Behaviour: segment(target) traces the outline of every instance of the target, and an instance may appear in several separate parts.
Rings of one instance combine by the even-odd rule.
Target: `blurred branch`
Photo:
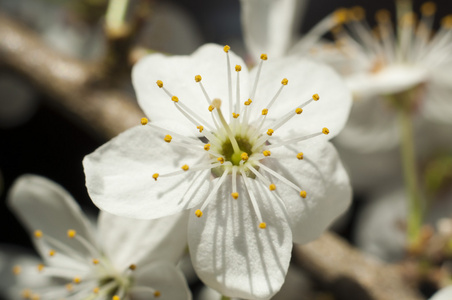
[[[413,288],[409,286],[402,276],[401,270],[397,266],[384,264],[370,257],[367,257],[342,239],[331,233],[326,233],[318,239],[306,245],[294,245],[294,254],[297,264],[310,274],[312,278],[316,280],[329,289],[340,299],[355,300],[420,300],[425,299],[415,291]]]
[[[36,34],[14,21],[6,15],[0,13],[0,63],[6,65],[12,69],[18,71],[31,81],[42,91],[49,95],[50,104],[61,109],[71,117],[75,119],[89,130],[105,138],[111,138],[126,129],[138,124],[143,114],[132,97],[117,89],[103,87],[96,83],[100,77],[98,65],[84,62],[71,58],[64,57],[43,43]]]

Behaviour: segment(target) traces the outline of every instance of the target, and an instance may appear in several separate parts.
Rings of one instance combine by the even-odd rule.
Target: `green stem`
[[[408,242],[411,244],[415,242],[419,234],[422,222],[422,205],[418,182],[416,174],[416,163],[414,150],[413,127],[410,112],[408,109],[401,108],[399,112],[401,133],[401,152],[406,191],[408,197],[408,207],[407,226]]]

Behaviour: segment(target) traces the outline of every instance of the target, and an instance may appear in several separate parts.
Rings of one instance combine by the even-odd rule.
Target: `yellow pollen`
[[[185,171],[189,170],[189,166],[185,164],[186,165],[184,165],[180,168]]]
[[[135,268],[137,268],[135,264],[131,264],[129,267],[129,269],[133,271],[137,269]]]
[[[73,280],[74,283],[79,284],[81,282],[81,278],[79,277],[75,277]]]
[[[222,157],[218,157],[217,160],[218,161],[222,164],[224,163],[224,158]]]
[[[208,108],[208,109],[211,113],[214,109],[214,108],[211,104]]]
[[[224,52],[228,53],[230,49],[230,46],[229,45],[225,45],[223,49],[224,51]]]
[[[25,289],[23,290],[22,290],[21,294],[22,298],[26,299],[30,299],[31,295],[31,290],[29,289]]]
[[[239,195],[240,194],[236,192],[232,192],[234,193],[231,193],[232,198],[237,199],[238,199]]]
[[[159,88],[162,88],[163,86],[163,82],[161,80],[157,80],[156,84],[157,84]]]
[[[318,101],[320,99],[318,94],[314,94],[312,97],[313,100]]]
[[[20,274],[22,270],[20,266],[19,265],[15,265],[12,269],[12,271],[14,275],[18,275]]]
[[[171,135],[167,135],[164,137],[164,141],[168,143],[170,143],[172,139],[172,136]]]
[[[260,59],[266,61],[268,58],[267,54],[261,54],[260,58],[262,58]]]
[[[42,264],[38,264],[37,268],[39,272],[43,271],[44,267],[44,265]]]
[[[200,125],[201,126],[197,126],[197,130],[198,129],[200,133],[204,130],[204,127]]]
[[[37,238],[41,238],[43,234],[41,230],[35,230],[34,232],[34,236]]]
[[[56,253],[56,251],[52,249],[52,250],[49,251],[49,256],[53,257]]]
[[[233,118],[237,119],[238,118],[240,114],[234,113],[232,113],[233,117]]]
[[[329,130],[329,129],[325,127],[322,129],[322,133],[326,135],[328,135],[330,131]]]
[[[99,264],[99,260],[97,259],[92,259],[92,263],[95,265]]]
[[[303,111],[304,110],[300,108],[296,108],[295,112],[297,113],[295,114],[301,114]]]
[[[73,285],[70,283],[69,283],[65,285],[65,287],[68,291],[72,291],[73,289]]]
[[[272,129],[268,129],[267,134],[267,135],[272,136],[272,135],[274,132],[274,130]]]
[[[276,185],[272,183],[272,184],[269,185],[269,189],[270,191],[274,191],[276,189]]]
[[[267,157],[271,155],[271,154],[270,150],[264,150],[263,153],[263,155]]]
[[[297,159],[301,160],[305,157],[304,156],[303,152],[299,152],[296,157],[297,157]]]
[[[259,228],[264,229],[266,228],[266,224],[267,223],[263,222],[259,224]]]
[[[114,295],[112,298],[112,300],[120,300],[120,297],[118,295]]]
[[[421,7],[421,12],[423,15],[430,16],[434,14],[435,14],[436,10],[436,4],[432,2],[428,1],[430,2],[425,2]]]
[[[178,101],[179,103],[179,100],[177,96],[172,96],[171,99],[172,101],[177,103]]]
[[[267,115],[268,113],[268,109],[266,108],[262,110],[262,115]]]
[[[70,238],[74,238],[76,235],[76,231],[72,229],[69,229],[67,232],[67,236]]]
[[[157,290],[154,292],[154,296],[156,297],[160,297],[161,293],[161,292]]]
[[[300,191],[300,195],[302,198],[306,198],[307,196],[307,195],[306,191],[302,190],[304,191]]]
[[[240,65],[236,65],[235,68],[236,71],[239,72],[241,71],[242,67]]]
[[[339,8],[332,14],[334,14],[333,16],[337,24],[342,24],[348,21],[348,10],[344,8]]]
[[[100,288],[98,287],[96,287],[93,289],[93,293],[97,294],[98,293],[99,293]]]
[[[251,101],[253,100],[249,99],[243,103],[245,104],[244,105],[248,106],[253,102]]]
[[[156,182],[158,177],[159,177],[159,173],[154,173],[152,176],[152,177]]]
[[[365,11],[363,7],[359,6],[355,6],[350,9],[350,14],[353,20],[359,21],[364,19],[365,17]]]
[[[241,155],[241,159],[244,161],[247,161],[249,158],[248,154],[245,152],[244,151]]]
[[[148,119],[146,118],[141,118],[141,123],[142,125],[146,125],[148,123]]]
[[[212,145],[208,144],[205,144],[204,147],[205,152],[206,151],[210,150],[210,146]]]
[[[288,80],[289,79],[285,78],[283,80],[282,78],[281,84],[286,85],[288,84]]]
[[[448,15],[446,16],[441,20],[441,24],[444,28],[448,29],[452,29],[452,15]]]
[[[390,12],[388,10],[384,9],[381,9],[376,12],[375,17],[376,21],[382,23],[388,22],[390,19]]]
[[[199,209],[198,208],[195,212],[195,215],[199,218],[203,215],[202,211]]]
[[[201,75],[196,75],[195,77],[195,81],[198,82],[200,82],[202,79]]]

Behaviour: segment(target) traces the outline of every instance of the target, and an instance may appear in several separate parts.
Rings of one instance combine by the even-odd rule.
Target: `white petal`
[[[452,104],[450,100],[452,96],[452,85],[449,78],[450,70],[447,70],[449,72],[445,72],[446,70],[442,70],[439,72],[434,72],[431,75],[431,81],[426,85],[427,90],[425,96],[425,100],[423,103],[424,106],[422,111],[426,118],[434,122],[440,122],[448,124],[452,124]]]
[[[139,286],[151,287],[161,293],[158,299],[165,300],[188,300],[192,299],[191,294],[184,277],[181,271],[179,270],[173,265],[167,262],[161,261],[141,268],[137,268],[134,278],[134,287],[137,287],[135,292],[132,286],[131,296],[135,299],[141,300],[153,298],[147,293],[143,293],[138,291]]]
[[[211,99],[220,98],[223,102],[223,113],[227,116],[231,115],[228,106],[229,100],[226,55],[221,46],[212,44],[205,44],[190,56],[165,56],[161,54],[149,55],[138,62],[133,68],[132,77],[139,104],[149,118],[153,121],[170,120],[168,128],[182,134],[193,135],[199,135],[195,126],[184,117],[175,107],[169,96],[155,84],[157,80],[163,81],[164,87],[205,120],[211,123],[211,117],[208,108],[209,106],[199,85],[194,78],[197,74],[202,76],[202,83]],[[241,84],[240,88],[242,95],[247,95],[249,87],[247,68],[242,59],[229,50],[232,76],[232,95],[235,100],[236,82],[235,64],[243,66],[240,74]]]
[[[148,126],[142,126],[129,129],[99,148],[94,152],[84,158],[83,163],[85,171],[87,188],[93,202],[101,209],[116,215],[140,219],[152,219],[174,214],[183,210],[194,206],[205,197],[209,187],[210,170],[197,173],[188,171],[175,176],[165,177],[159,177],[156,182],[151,176],[155,173],[163,174],[179,170],[185,164],[192,165],[200,158],[199,152],[166,143]]]
[[[104,251],[118,270],[124,270],[132,264],[134,264],[138,267],[153,261],[165,260],[176,263],[180,258],[187,246],[187,233],[188,211],[166,217],[153,220],[138,220],[116,216],[103,211],[100,212],[99,219],[99,234]]]
[[[96,245],[89,222],[81,211],[80,208],[71,195],[60,186],[53,182],[43,177],[32,175],[25,175],[17,179],[10,191],[8,198],[8,203],[10,207],[33,237],[34,230],[41,230],[43,234],[61,242],[79,254],[84,257],[91,257],[90,252],[79,242],[75,239],[69,239],[66,232],[70,229],[75,230],[78,236],[81,236],[93,245]],[[47,258],[49,249],[52,248],[59,252],[70,255],[63,249],[58,248],[33,238],[37,248],[43,258]],[[62,266],[71,263],[60,255],[56,255],[49,259],[49,263],[54,263]]]
[[[272,197],[268,195],[268,188],[251,178],[252,190],[256,197],[263,220],[267,225],[267,229],[260,229],[258,220],[242,184],[238,184],[239,199],[235,200],[231,197],[231,177],[229,176],[218,192],[218,197],[207,206],[202,217],[198,218],[192,213],[189,220],[189,247],[194,267],[198,275],[205,284],[217,290],[223,295],[248,299],[268,299],[278,291],[283,283],[288,267],[291,255],[292,243],[292,235],[283,206]]]
[[[452,286],[448,286],[440,290],[432,296],[429,300],[448,300],[452,299]]]
[[[351,201],[351,188],[348,177],[336,151],[333,145],[328,142],[319,142],[317,143],[302,143],[289,149],[275,149],[272,154],[286,157],[282,159],[267,160],[266,164],[283,176],[298,185],[307,192],[307,197],[303,199],[298,192],[281,182],[275,181],[278,193],[285,202],[290,219],[294,242],[303,244],[313,240],[320,236],[325,229],[340,215],[347,209]],[[299,161],[296,157],[297,152],[304,152],[304,159]]]
[[[270,57],[264,63],[255,98],[252,105],[254,117],[260,116],[261,112],[274,96],[281,85],[281,80],[286,77],[289,81],[266,116],[270,120],[278,120],[284,115],[295,110],[298,106],[307,101],[315,94],[320,95],[320,100],[312,102],[304,108],[300,115],[295,116],[280,129],[275,131],[274,137],[286,137],[294,133],[309,133],[321,132],[322,128],[326,127],[330,130],[329,139],[337,135],[343,127],[348,117],[351,105],[351,95],[345,84],[333,69],[325,65],[294,57],[272,61]],[[254,81],[256,74],[256,67],[251,74]],[[272,121],[265,123],[271,125]]]
[[[274,58],[283,56],[287,52],[288,48],[292,45],[296,31],[302,19],[301,17],[303,10],[307,3],[305,0],[283,0],[279,1],[267,0],[241,0],[241,18],[243,31],[245,42],[254,59],[258,59],[261,53],[266,53]]]

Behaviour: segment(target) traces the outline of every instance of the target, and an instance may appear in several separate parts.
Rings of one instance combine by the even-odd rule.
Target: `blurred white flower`
[[[452,286],[448,286],[440,290],[433,295],[429,300],[448,300],[452,299]]]
[[[84,158],[84,165],[88,190],[95,204],[110,213],[144,219],[157,218],[192,209],[188,229],[190,254],[197,274],[208,285],[224,295],[250,299],[267,299],[279,290],[284,281],[291,255],[292,242],[305,243],[318,237],[327,226],[349,206],[351,191],[347,176],[333,146],[328,142],[328,138],[338,134],[346,120],[351,103],[350,94],[338,76],[329,67],[302,60],[267,60],[267,55],[263,54],[259,65],[249,74],[242,60],[225,46],[205,45],[190,56],[177,56],[169,57],[158,54],[147,56],[134,67],[132,76],[139,103],[152,122],[142,119],[143,126],[130,129]]]
[[[60,186],[42,177],[31,175],[24,175],[16,181],[9,194],[8,204],[27,229],[33,236],[33,242],[44,262],[31,269],[29,264],[14,266],[13,271],[17,278],[16,285],[11,286],[9,294],[28,299],[112,299],[116,300],[131,299],[191,299],[191,295],[181,272],[174,265],[184,250],[186,243],[186,233],[182,229],[187,220],[182,214],[170,218],[147,221],[122,218],[103,212],[99,214],[97,236],[73,198]],[[38,286],[34,284],[44,276],[45,283]]]

